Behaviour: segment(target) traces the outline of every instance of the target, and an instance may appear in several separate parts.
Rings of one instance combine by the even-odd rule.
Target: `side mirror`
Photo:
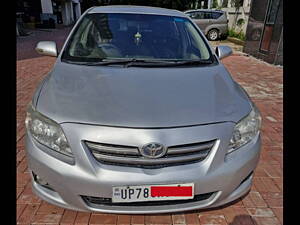
[[[57,57],[58,53],[57,50],[56,43],[52,41],[39,41],[35,49],[38,53],[44,55]]]
[[[222,59],[232,54],[232,50],[229,46],[225,46],[219,45],[221,46],[217,46],[215,50],[216,54],[219,58],[220,59]]]

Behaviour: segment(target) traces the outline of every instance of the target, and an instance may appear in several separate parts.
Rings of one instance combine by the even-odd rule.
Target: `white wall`
[[[50,0],[41,0],[42,13],[46,13],[53,14],[53,12],[52,1]]]
[[[208,9],[210,9],[212,5],[213,0],[208,0]]]
[[[81,7],[80,3],[76,3],[78,4],[75,4],[75,10],[76,16],[75,20],[77,21],[81,15]]]
[[[244,19],[245,22],[243,26],[242,25],[242,30],[245,34],[247,26],[249,17],[250,7],[240,7],[239,12],[238,10],[239,14],[237,16],[236,20],[237,22],[240,18]],[[229,8],[223,8],[222,10],[226,11],[227,13],[227,17],[229,21],[228,24],[229,28],[233,28],[235,20],[235,13],[236,9],[233,7]],[[238,31],[239,27],[238,29],[237,25],[235,29]]]
[[[71,0],[68,5],[69,6],[70,16],[69,14],[71,23],[73,23],[75,19],[74,20],[73,8],[73,4]]]
[[[74,4],[77,6],[75,7],[76,13],[76,17],[78,17],[78,18],[74,18],[73,11],[73,5],[72,1],[68,1],[62,4],[62,8],[61,12],[62,14],[63,24],[67,26],[71,24],[76,21],[79,17],[81,15],[80,4],[81,3]]]
[[[71,23],[70,16],[69,2],[66,2],[62,4],[62,16],[63,24],[65,25],[69,25]]]
[[[241,18],[245,20],[245,24],[242,26],[242,30],[245,34],[246,32],[247,26],[249,17],[251,0],[244,0],[243,6],[241,7],[240,7],[238,16],[236,21]],[[231,0],[228,0],[228,4],[226,8],[222,8],[222,10],[227,12],[227,16],[228,20],[229,20],[228,25],[230,29],[233,27],[235,18],[235,14],[234,14],[236,9],[233,7],[231,7]],[[218,5],[222,5],[223,0],[218,0]],[[239,31],[237,26],[235,30]]]

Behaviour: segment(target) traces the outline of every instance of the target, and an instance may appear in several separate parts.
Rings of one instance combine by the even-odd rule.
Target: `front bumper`
[[[49,154],[52,150],[36,142],[28,132],[26,139],[26,144],[28,164],[28,168],[48,183],[53,190],[44,187],[34,181],[32,183],[33,191],[41,198],[53,204],[66,208],[82,211],[94,211],[110,213],[132,213],[136,214],[173,212],[216,207],[232,201],[246,194],[250,189],[252,181],[252,172],[256,167],[259,159],[260,145],[260,135],[256,136],[251,142],[230,154],[226,155],[228,145],[234,125],[230,122],[209,125],[167,129],[144,129],[118,128],[67,123],[61,125],[70,144],[75,160],[67,160],[57,155]],[[136,168],[101,164],[95,159],[81,140],[86,140],[103,143],[119,144],[132,146],[140,146],[150,142],[159,142],[166,146],[205,141],[213,139],[218,140],[206,159],[201,162],[178,166],[153,169]],[[194,183],[194,194],[197,195],[214,192],[207,200],[189,202],[180,204],[172,204],[171,200],[168,205],[154,205],[143,207],[136,205],[125,206],[100,204],[94,205],[86,203],[81,196],[89,196],[105,198],[112,198],[112,186],[154,184],[190,183]]]

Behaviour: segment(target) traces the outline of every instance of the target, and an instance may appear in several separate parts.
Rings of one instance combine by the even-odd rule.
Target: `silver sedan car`
[[[244,196],[250,189],[254,171],[258,163],[261,143],[260,138],[261,115],[242,87],[234,81],[220,60],[232,53],[231,48],[219,45],[214,51],[199,29],[186,14],[173,10],[149,7],[121,6],[93,7],[84,13],[72,30],[59,54],[53,41],[40,41],[35,49],[42,54],[57,57],[54,67],[39,85],[28,107],[26,122],[27,131],[26,144],[28,165],[32,178],[32,190],[41,198],[48,202],[65,208],[82,211],[94,211],[112,213],[132,213],[136,214],[173,212],[220,206]]]

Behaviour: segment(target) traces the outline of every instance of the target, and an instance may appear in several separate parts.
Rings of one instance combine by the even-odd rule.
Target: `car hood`
[[[250,112],[251,106],[248,98],[244,91],[233,80],[222,64],[196,67],[185,67],[149,68],[133,67],[125,68],[121,66],[83,66],[65,63],[58,61],[46,79],[40,91],[36,107],[38,111],[59,123],[69,122],[126,127],[157,128],[187,126],[231,121],[236,123]]]

